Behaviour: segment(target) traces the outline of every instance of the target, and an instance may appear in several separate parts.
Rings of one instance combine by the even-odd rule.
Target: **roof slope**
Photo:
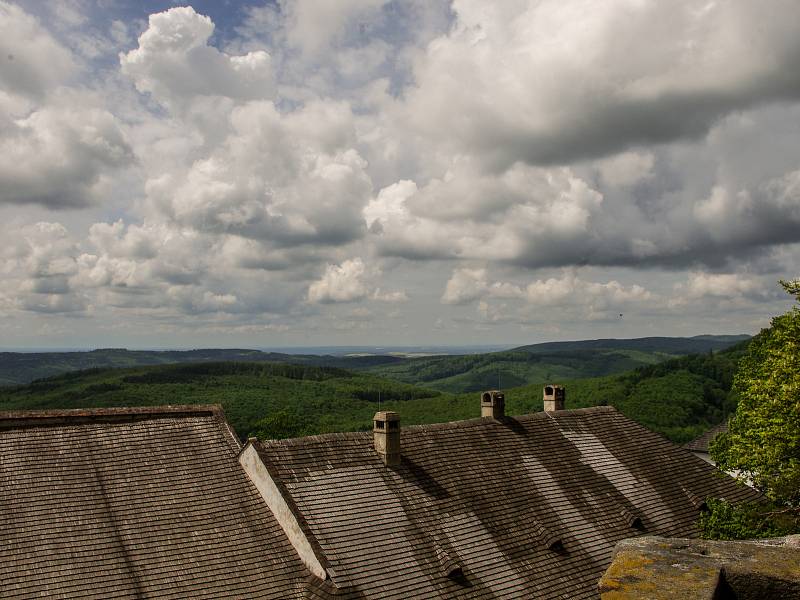
[[[728,429],[728,423],[726,421],[711,428],[693,440],[683,445],[683,447],[691,451],[708,453],[711,442],[721,433],[727,433]]]
[[[710,465],[631,421],[608,406],[495,420],[482,419],[402,429],[402,465],[385,467],[373,449],[372,433],[335,434],[253,444],[270,471],[285,486],[328,562],[333,581],[341,589],[357,590],[366,598],[527,598],[580,598],[597,596],[597,581],[610,563],[615,542],[633,535],[693,536],[702,498],[711,494],[734,500],[754,497],[754,492],[720,475]]]
[[[235,459],[240,446],[225,422],[219,406],[0,413],[0,597],[5,599],[43,597],[70,598],[290,598],[300,596],[307,574],[282,531]]]

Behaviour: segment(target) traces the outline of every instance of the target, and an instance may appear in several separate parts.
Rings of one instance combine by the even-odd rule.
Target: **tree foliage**
[[[800,505],[800,310],[794,306],[789,312],[773,319],[770,328],[764,330],[751,341],[748,353],[740,362],[733,384],[739,395],[739,402],[736,412],[730,421],[727,435],[719,436],[711,448],[712,456],[722,469],[739,471],[742,478],[748,479],[771,500]]]
[[[791,529],[797,530],[800,514],[800,310],[796,305],[787,313],[773,318],[770,327],[761,331],[750,343],[747,355],[741,359],[734,380],[734,387],[739,397],[737,410],[729,422],[728,433],[718,436],[711,445],[711,455],[723,470],[736,472],[741,480],[751,482],[770,501],[762,506],[760,521],[753,516],[753,510],[724,506],[718,507],[718,525],[727,519],[731,522],[747,523],[759,533],[769,534],[767,525],[771,517],[778,516],[783,524]],[[794,282],[781,282],[786,290],[800,299],[800,283]]]
[[[273,413],[255,423],[255,429],[250,435],[265,440],[300,437],[316,433],[313,429],[312,425],[304,415],[299,414],[295,411],[281,410]]]
[[[705,539],[747,539],[776,537],[790,534],[798,530],[798,516],[790,509],[786,507],[781,507],[773,503],[753,502],[734,504],[721,499],[708,498],[706,502],[708,510],[701,515],[699,525]]]

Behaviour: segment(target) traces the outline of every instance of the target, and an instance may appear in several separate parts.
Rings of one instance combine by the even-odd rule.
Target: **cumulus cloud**
[[[223,142],[204,157],[197,159],[184,171],[168,173],[151,178],[146,185],[149,202],[160,214],[180,224],[208,232],[229,233],[266,241],[278,246],[312,243],[338,245],[360,237],[363,232],[362,208],[368,200],[372,187],[363,158],[350,146],[352,122],[349,108],[344,104],[322,105],[312,103],[287,115],[282,115],[269,101],[249,103],[230,112],[230,131]]]
[[[797,241],[800,224],[800,169],[762,183],[752,188],[731,189],[720,185],[714,187],[707,198],[703,199],[694,206],[694,214],[698,222],[704,225],[709,233],[714,239],[742,244],[748,241],[774,244],[775,243]]]
[[[40,204],[53,209],[88,206],[98,201],[108,188],[109,178],[115,171],[134,162],[133,151],[114,116],[107,111],[97,108],[43,107],[33,112],[26,118],[17,120],[7,128],[0,140],[0,203],[25,204]]]
[[[409,296],[404,290],[385,291],[377,287],[370,297],[374,300],[382,302],[393,303],[403,303],[409,301]]]
[[[209,312],[229,311],[236,306],[238,299],[234,294],[226,293],[217,293],[192,286],[172,286],[167,289],[167,294],[170,299],[181,307],[182,311],[188,314],[195,314]]]
[[[615,280],[608,281],[603,283],[583,280],[573,272],[568,272],[559,278],[550,278],[546,280],[537,280],[527,285],[525,289],[525,298],[529,304],[539,306],[555,306],[565,304],[591,304],[594,310],[612,307],[623,307],[631,303],[643,303],[652,299],[653,295],[643,287],[637,284],[626,286]]]
[[[73,278],[78,272],[77,256],[78,250],[76,242],[61,223],[38,222],[21,228],[4,232],[5,247],[0,257],[1,270],[7,289],[15,291],[14,304],[25,311],[45,313],[82,313],[88,309],[87,300],[81,289],[73,285]]]
[[[138,90],[152,94],[156,100],[174,108],[183,107],[189,99],[200,96],[222,96],[241,100],[267,98],[273,95],[275,87],[270,56],[266,51],[260,50],[237,56],[228,55],[207,44],[214,30],[214,23],[206,16],[197,14],[191,6],[172,8],[164,12],[150,15],[148,28],[139,38],[138,48],[120,55],[122,72],[133,80]]]
[[[739,299],[743,297],[758,299],[776,295],[777,289],[776,285],[766,286],[764,281],[751,275],[727,273],[714,273],[694,272],[689,274],[687,281],[676,285],[676,302],[681,303],[703,299]]]
[[[530,257],[540,266],[579,259],[591,237],[592,217],[602,209],[603,196],[568,169],[549,170],[518,164],[501,176],[475,174],[469,161],[457,164],[441,179],[435,179],[421,189],[413,181],[402,181],[382,189],[365,209],[364,215],[381,253],[409,258],[461,258],[521,262]]]
[[[488,287],[486,269],[465,269],[456,269],[446,284],[445,290],[442,296],[441,301],[446,304],[464,304],[475,300],[481,297],[485,294]]]
[[[136,323],[199,330],[282,335],[291,344],[296,331],[374,332],[386,322],[409,343],[446,335],[466,342],[462,323],[495,330],[497,339],[528,334],[584,336],[613,324],[613,335],[636,315],[655,314],[687,328],[723,304],[740,316],[736,326],[715,320],[721,330],[757,328],[766,306],[779,306],[777,295],[765,291],[777,277],[792,277],[800,246],[800,51],[797,3],[779,0],[766,9],[741,0],[726,3],[551,0],[507,3],[359,0],[341,2],[290,0],[247,8],[217,36],[211,19],[186,6],[169,9],[139,23],[106,2],[99,18],[77,3],[32,11],[0,1],[0,236],[0,270],[6,284],[0,296],[0,318],[39,313],[89,315],[104,326]],[[42,223],[55,207],[63,224]],[[433,333],[437,320],[448,328]]]
[[[597,164],[597,168],[602,178],[603,182],[610,186],[617,187],[628,187],[653,176],[654,156],[651,152],[641,152],[627,151],[600,160]]]
[[[800,78],[796,68],[800,47],[794,24],[800,17],[800,7],[790,0],[772,4],[769,11],[747,0],[712,4],[690,0],[666,4],[652,1],[615,0],[592,6],[589,11],[583,2],[531,1],[487,6],[478,0],[457,0],[453,7],[459,19],[452,31],[429,44],[425,57],[415,63],[416,88],[409,93],[408,117],[422,132],[448,142],[451,150],[478,153],[496,169],[523,160],[531,164],[558,163],[615,152],[633,144],[661,143],[704,134],[717,118],[732,110],[799,96]]]
[[[519,163],[499,174],[481,171],[471,159],[453,159],[444,175],[423,185],[411,180],[401,180],[382,189],[363,210],[372,240],[382,255],[416,259],[455,259],[488,260],[534,269],[578,265],[682,268],[704,265],[720,269],[741,258],[750,259],[780,244],[799,242],[797,166],[779,150],[766,150],[769,168],[754,169],[752,163],[744,165],[738,140],[728,142],[725,131],[737,125],[725,122],[715,128],[713,138],[674,149],[643,153],[628,152],[598,161],[565,167],[533,167]],[[750,119],[762,119],[762,113],[752,113]],[[747,158],[759,160],[749,152]],[[796,111],[785,110],[787,117]]]
[[[0,87],[4,92],[39,98],[70,78],[76,67],[75,62],[70,52],[57,42],[53,36],[32,16],[28,14],[19,6],[5,2],[0,2]]]
[[[73,86],[79,74],[78,64],[71,53],[36,19],[15,5],[0,2],[0,129],[0,204],[37,204],[56,209],[88,206],[98,202],[109,188],[110,177],[135,161],[133,151],[119,120],[99,103],[94,95]]]
[[[285,0],[281,6],[286,16],[287,26],[287,39],[290,45],[300,49],[305,54],[315,55],[328,48],[332,41],[344,31],[345,27],[354,27],[358,30],[358,23],[369,17],[370,14],[390,0]]]
[[[595,308],[606,308],[612,305],[621,306],[652,300],[653,294],[638,284],[627,286],[615,280],[604,282],[596,282],[583,279],[572,270],[567,270],[559,277],[540,279],[525,284],[497,281],[490,283],[487,268],[477,269],[456,269],[447,283],[441,301],[445,304],[466,304],[479,300],[493,299],[518,300],[531,307],[582,305],[591,305]]]
[[[400,2],[385,0],[282,0],[277,3],[267,3],[245,8],[245,20],[236,30],[242,36],[235,45],[249,49],[269,45],[276,70],[280,75],[282,93],[296,101],[313,97],[345,97],[355,104],[368,105],[389,90],[398,91],[412,79],[411,66],[413,58],[428,42],[449,29],[453,17],[449,0],[407,0]]]
[[[364,279],[366,269],[361,257],[344,261],[341,265],[328,265],[321,279],[311,284],[308,290],[308,300],[313,303],[328,303],[351,302],[362,299],[367,295],[367,289]]]

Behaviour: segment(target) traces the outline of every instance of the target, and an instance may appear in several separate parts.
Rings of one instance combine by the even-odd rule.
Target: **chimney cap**
[[[379,411],[374,414],[373,421],[394,422],[400,422],[400,414],[396,412],[392,411]]]
[[[566,409],[565,408],[566,394],[566,389],[564,385],[548,383],[543,387],[543,408],[545,412],[552,412]]]
[[[373,418],[373,439],[376,452],[387,466],[397,466],[401,464],[400,416],[399,414],[393,411],[378,411]]]
[[[482,393],[480,406],[481,408],[481,417],[492,417],[496,419],[499,419],[505,416],[505,403],[504,394],[498,390],[490,390]]]
[[[490,403],[496,399],[500,400],[504,399],[504,393],[498,390],[490,390],[482,393],[481,398],[482,402],[486,403]]]

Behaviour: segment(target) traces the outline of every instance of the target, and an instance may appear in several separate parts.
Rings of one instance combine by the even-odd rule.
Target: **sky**
[[[328,345],[524,344],[550,340],[756,332],[792,304],[777,282],[800,275],[800,5],[797,1],[509,0],[305,0],[176,2],[105,0],[0,1],[0,347],[266,347]]]

